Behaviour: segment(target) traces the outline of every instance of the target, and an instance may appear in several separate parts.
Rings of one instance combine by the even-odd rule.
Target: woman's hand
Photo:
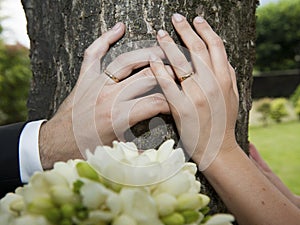
[[[188,54],[181,52],[166,31],[160,30],[157,38],[161,48],[163,49],[182,87],[178,87],[176,83],[169,74],[161,60],[157,57],[152,57],[151,68],[157,79],[170,106],[171,112],[175,120],[180,136],[185,148],[192,157],[194,161],[198,163],[200,170],[205,170],[215,158],[221,150],[237,145],[234,132],[238,108],[238,94],[235,73],[231,65],[229,64],[222,40],[212,29],[204,19],[200,17],[196,17],[193,22],[196,33],[192,28],[187,21],[186,18],[179,14],[174,14],[172,18],[173,25],[188,49]],[[187,55],[190,55],[192,65],[187,59]]]
[[[127,78],[133,70],[149,64],[149,57],[154,54],[158,57],[164,57],[162,50],[158,47],[138,50],[122,54],[110,63],[107,68],[101,68],[100,61],[108,51],[110,45],[122,37],[125,30],[124,24],[118,23],[112,29],[105,33],[91,44],[85,52],[84,58],[78,80],[74,88],[70,94],[60,107],[54,117],[42,126],[40,136],[40,148],[41,160],[44,168],[51,168],[55,161],[67,160],[73,158],[81,158],[85,153],[86,149],[94,150],[97,145],[111,145],[113,140],[118,139],[122,139],[125,131],[132,126],[139,122],[152,117],[160,113],[169,113],[169,107],[164,97],[161,93],[149,93],[157,84],[156,80],[150,68],[146,68],[135,74]]]
[[[172,19],[175,28],[190,52],[192,65],[188,62],[187,58],[177,47],[165,31],[160,31],[158,37],[159,42],[171,64],[176,75],[181,82],[181,86],[177,86],[175,81],[169,75],[160,59],[152,56],[151,68],[161,86],[169,105],[185,148],[190,153],[200,169],[226,205],[229,211],[233,213],[238,223],[247,225],[260,224],[270,224],[274,225],[285,224],[299,224],[300,218],[300,211],[257,169],[236,143],[234,130],[238,107],[238,95],[234,71],[228,62],[223,43],[220,38],[202,18],[198,17],[193,22],[196,32],[190,27],[185,18],[180,15],[176,14]]]

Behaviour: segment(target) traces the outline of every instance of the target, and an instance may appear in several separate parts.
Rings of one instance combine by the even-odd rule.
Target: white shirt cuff
[[[43,122],[47,121],[45,120],[38,120],[40,121],[35,121],[27,123],[23,129],[20,136],[19,145],[19,160],[20,174],[21,180],[23,183],[27,183],[34,172],[39,171],[43,171],[43,170],[40,159],[39,148],[39,134],[40,128]]]

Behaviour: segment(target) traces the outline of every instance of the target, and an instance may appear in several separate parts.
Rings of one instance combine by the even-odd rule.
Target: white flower
[[[69,185],[73,185],[73,184],[78,178],[78,174],[75,166],[78,162],[82,162],[82,160],[68,160],[67,163],[63,162],[57,162],[54,164],[54,168],[53,170],[63,176],[67,181]]]
[[[159,220],[157,208],[154,200],[145,189],[137,188],[128,188],[124,187],[120,192],[120,196],[122,200],[122,205],[123,211],[122,209],[123,214],[124,214],[132,218],[139,224],[148,225],[163,225],[161,221]]]
[[[16,194],[7,194],[0,202],[0,225],[19,225],[23,224],[38,225],[68,224],[81,225],[174,225],[199,225],[205,216],[200,212],[209,202],[209,197],[199,193],[201,184],[195,177],[198,167],[193,163],[186,163],[182,149],[173,149],[174,141],[170,140],[162,144],[158,150],[150,149],[140,152],[133,143],[113,142],[113,149],[107,146],[97,147],[94,153],[87,152],[88,162],[81,160],[70,160],[66,163],[62,162],[55,163],[53,170],[33,174],[27,186],[16,188]],[[205,225],[228,225],[233,219],[232,215],[219,214],[210,218]]]
[[[174,196],[167,193],[160,193],[154,197],[158,210],[160,216],[166,216],[174,212],[177,204],[177,200]]]
[[[111,181],[125,185],[138,186],[143,186],[157,183],[167,179],[175,174],[184,166],[185,160],[183,151],[180,149],[173,149],[174,141],[170,140],[162,144],[160,148],[157,151],[153,149],[145,150],[140,155],[136,146],[132,143],[123,143],[113,142],[113,147],[112,149],[106,146],[102,147],[97,147],[94,154],[87,152],[88,161],[102,176]]]
[[[82,197],[83,205],[89,208],[90,209],[96,209],[98,208],[106,202],[106,200],[111,192],[111,191],[106,188],[103,184],[90,181],[85,181],[85,182],[81,188],[80,191],[80,193]]]
[[[217,215],[213,215],[204,225],[232,225],[231,221],[232,222],[234,221],[234,217],[232,215],[228,214],[215,214]]]
[[[25,215],[21,217],[16,219],[14,219],[16,220],[12,223],[8,225],[28,225],[26,224],[35,225],[51,225],[45,218],[41,216],[29,215]]]
[[[107,208],[114,214],[112,215],[116,215],[120,213],[122,209],[122,200],[120,196],[120,195],[113,193],[109,195],[106,201]]]
[[[180,172],[161,183],[160,182],[157,186],[157,190],[155,190],[155,193],[159,193],[166,192],[171,194],[175,196],[179,196],[179,195],[190,191],[192,189],[194,193],[195,187],[199,187],[197,186],[199,185],[191,183],[190,175],[191,174],[186,171],[180,171]],[[196,192],[197,194],[200,190],[199,188],[198,192]],[[194,177],[193,180],[195,181]]]
[[[177,208],[179,211],[190,210],[198,210],[204,207],[208,204],[210,200],[209,199],[206,195],[192,193],[186,192],[188,193],[184,193],[177,197]]]
[[[17,212],[12,210],[11,207],[11,205],[15,204],[20,201],[23,202],[22,196],[20,196],[16,194],[12,193],[9,193],[5,195],[5,197],[0,200],[0,213],[9,213],[9,214],[17,216]]]
[[[14,204],[19,204],[20,201],[22,205],[23,204],[23,200],[21,196],[12,193],[8,193],[5,197],[0,200],[0,225],[4,225],[11,224],[11,223],[18,215],[18,211],[13,210],[11,206],[16,205]]]
[[[74,204],[79,201],[78,197],[74,194],[73,190],[67,187],[63,186],[55,186],[50,189],[51,197],[54,203],[61,205],[62,204],[69,203]]]
[[[114,217],[114,215],[109,211],[97,210],[93,210],[89,212],[89,217],[87,221],[85,221],[89,223],[87,224],[96,224],[98,225],[99,223],[102,224],[107,224],[107,222],[111,221]]]
[[[113,221],[112,225],[137,225],[137,222],[131,217],[125,214],[123,214],[119,216]]]

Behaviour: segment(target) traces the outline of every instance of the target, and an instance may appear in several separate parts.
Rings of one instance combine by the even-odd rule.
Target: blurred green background
[[[300,87],[290,96],[281,96],[282,98],[266,96],[261,99],[254,99],[253,108],[250,114],[250,128],[249,135],[250,141],[254,143],[270,166],[294,192],[300,195],[300,124],[299,120],[300,116]],[[300,0],[281,0],[276,3],[271,3],[257,8],[257,38],[256,43],[257,47],[256,62],[254,72],[254,76],[263,76],[266,71],[269,75],[279,71],[289,70],[298,71],[299,77],[300,59]],[[8,45],[0,38],[0,125],[20,121],[26,120],[27,116],[26,103],[32,74],[30,69],[29,50],[20,44],[12,45]],[[2,31],[1,25],[0,28],[0,37]]]
[[[255,145],[265,160],[273,170],[294,193],[300,195],[300,86],[289,96],[283,96],[274,98],[267,95],[263,98],[253,100],[253,104],[250,116],[249,140]],[[271,76],[275,74],[286,73],[283,71],[292,71],[300,77],[299,71],[300,65],[300,0],[281,0],[276,3],[271,3],[257,8],[257,38],[256,43],[257,47],[256,54],[256,62],[254,72],[254,76]]]
[[[7,45],[0,37],[0,125],[5,124],[26,120],[27,116],[27,112],[26,103],[28,96],[29,87],[32,74],[30,66],[29,54],[29,50],[25,47],[19,44],[11,45]],[[0,36],[3,30],[0,24]]]

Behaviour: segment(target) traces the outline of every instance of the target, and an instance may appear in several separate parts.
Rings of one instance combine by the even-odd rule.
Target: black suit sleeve
[[[19,162],[19,138],[23,128],[26,123],[18,123],[4,126],[0,126],[0,199],[8,192],[14,192],[15,188],[22,185],[20,177]]]

